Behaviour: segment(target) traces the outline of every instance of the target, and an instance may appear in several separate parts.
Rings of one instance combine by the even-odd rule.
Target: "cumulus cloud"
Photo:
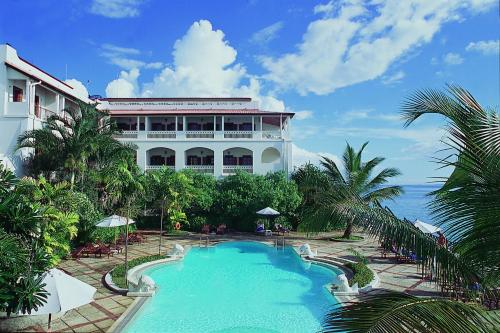
[[[443,60],[445,64],[452,65],[457,65],[462,64],[464,60],[459,54],[450,52],[445,55],[444,54]]]
[[[319,165],[322,156],[332,159],[338,166],[342,165],[341,160],[339,157],[331,153],[325,152],[314,152],[301,148],[294,144],[292,144],[292,162],[294,167],[298,167],[307,163],[316,164],[314,165]]]
[[[119,78],[112,81],[108,84],[105,91],[107,97],[123,97],[128,98],[137,96],[138,84],[137,80],[141,72],[136,68],[129,71],[121,71]]]
[[[140,14],[139,7],[143,4],[144,0],[93,0],[90,8],[90,12],[94,14],[99,15],[110,18],[120,18],[135,17]]]
[[[202,20],[192,24],[184,36],[176,41],[173,48],[173,61],[172,66],[166,67],[154,76],[152,81],[143,83],[139,92],[137,83],[139,72],[136,76],[124,71],[117,80],[111,81],[105,91],[115,95],[120,94],[120,89],[124,89],[123,94],[134,94],[146,97],[171,96],[230,97],[238,96],[251,97],[260,102],[261,109],[272,111],[285,111],[285,105],[282,101],[269,94],[262,94],[262,87],[261,82],[256,76],[249,74],[244,66],[236,61],[237,52],[225,39],[224,33],[220,30],[213,29],[210,21]]]
[[[487,41],[483,41],[471,42],[467,45],[466,50],[467,51],[472,51],[481,53],[484,55],[498,55],[500,52],[500,40],[489,40]]]
[[[256,44],[264,44],[268,43],[278,37],[278,32],[282,29],[284,25],[282,21],[279,21],[260,30],[254,33],[251,38],[250,41]]]
[[[391,65],[420,46],[430,42],[434,36],[446,22],[462,19],[464,12],[473,13],[485,10],[491,7],[492,1],[483,2],[475,0],[442,1],[398,0],[389,0],[369,2],[360,0],[339,1],[315,6],[314,12],[323,16],[309,24],[296,51],[276,57],[261,57],[262,64],[268,72],[265,77],[274,82],[283,89],[294,89],[301,94],[314,93],[319,95],[328,94],[339,88],[374,79],[383,75]]]
[[[75,94],[83,98],[88,98],[89,94],[87,89],[84,84],[80,81],[76,79],[66,79],[68,80],[63,81],[72,87],[73,87]]]
[[[365,108],[363,109],[355,109],[341,112],[341,114],[338,119],[341,124],[348,124],[360,120],[378,120],[396,122],[402,121],[401,120],[400,116],[396,114],[380,113],[376,113],[374,108]]]

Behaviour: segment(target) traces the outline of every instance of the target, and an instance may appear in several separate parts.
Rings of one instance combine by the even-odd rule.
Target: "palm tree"
[[[400,170],[393,168],[385,168],[372,177],[375,168],[386,159],[380,157],[376,157],[366,162],[362,161],[362,153],[369,142],[365,142],[357,152],[348,143],[343,155],[342,165],[340,166],[333,160],[326,157],[322,157],[321,165],[325,168],[324,172],[328,177],[330,181],[330,186],[326,187],[326,190],[319,194],[320,199],[315,209],[324,217],[328,215],[333,218],[346,220],[346,228],[342,237],[347,239],[351,238],[353,225],[357,216],[353,215],[346,217],[330,215],[331,211],[332,199],[334,200],[333,204],[338,204],[339,197],[334,198],[327,192],[343,192],[342,200],[355,200],[368,206],[378,205],[385,200],[390,200],[404,192],[400,186],[384,186],[391,178],[400,175]]]
[[[68,177],[73,188],[77,177],[82,175],[86,169],[88,163],[99,149],[118,142],[111,136],[117,132],[107,114],[97,110],[94,105],[80,103],[78,109],[65,109],[63,113],[51,115],[43,128],[25,132],[18,139],[17,149],[28,148],[33,148],[35,152],[30,161],[33,175],[43,174],[50,179],[53,171],[62,172],[64,177]]]
[[[448,157],[436,160],[441,166],[454,169],[448,179],[441,179],[443,186],[433,193],[435,197],[430,206],[434,216],[453,246],[451,250],[426,241],[423,237],[393,218],[370,212],[370,218],[362,221],[362,226],[372,234],[388,240],[404,243],[407,249],[416,251],[418,255],[433,259],[438,272],[438,282],[452,280],[464,290],[470,291],[471,283],[480,288],[484,297],[488,298],[491,292],[498,290],[500,282],[500,202],[500,117],[494,110],[482,108],[469,92],[457,86],[448,86],[448,93],[435,90],[423,90],[412,95],[404,104],[402,112],[407,127],[423,115],[434,114],[444,116],[447,121],[448,136],[443,142],[447,147]],[[500,327],[500,314],[496,311],[487,311],[480,305],[472,305],[446,299],[420,298],[401,293],[390,293],[373,296],[361,302],[346,305],[327,316],[324,326],[324,332],[397,332],[406,331],[429,332],[494,332]],[[417,241],[409,242],[410,238]]]

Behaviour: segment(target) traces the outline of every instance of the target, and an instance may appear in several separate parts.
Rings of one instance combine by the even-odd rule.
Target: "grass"
[[[342,242],[343,241],[347,242],[354,241],[359,241],[364,239],[363,237],[354,235],[352,235],[348,238],[343,238],[342,236],[338,236],[332,237],[329,239],[333,241],[338,241]]]
[[[359,263],[348,263],[344,265],[349,268],[354,272],[354,276],[353,277],[349,282],[350,286],[355,285],[353,284],[358,283],[358,287],[361,288],[367,285],[373,280],[374,276],[373,272],[368,268],[366,264],[362,262],[357,262]]]
[[[126,284],[125,273],[125,264],[120,264],[115,267],[115,269],[111,272],[111,276],[114,284],[121,288],[127,288]],[[130,269],[141,264],[157,260],[163,259],[166,257],[163,255],[152,255],[150,256],[146,256],[133,259],[128,262],[128,269]]]

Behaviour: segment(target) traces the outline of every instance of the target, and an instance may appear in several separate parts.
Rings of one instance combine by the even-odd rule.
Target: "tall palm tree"
[[[379,205],[383,200],[390,200],[400,195],[403,191],[400,186],[384,186],[393,177],[400,175],[400,170],[393,168],[385,168],[372,177],[375,168],[386,159],[382,157],[376,157],[366,162],[362,161],[362,153],[369,142],[365,142],[357,152],[348,144],[343,154],[342,165],[338,165],[334,160],[326,157],[322,157],[321,165],[325,168],[325,173],[330,180],[331,186],[327,187],[326,191],[344,192],[343,200],[355,200],[369,206]],[[325,210],[331,212],[332,197],[325,193],[319,195],[324,195],[323,200],[319,200],[319,206],[315,208],[320,211]],[[352,236],[352,229],[357,215],[351,215],[346,220],[346,228],[342,237],[348,239]]]
[[[411,96],[403,106],[402,113],[407,127],[423,115],[434,114],[444,116],[447,121],[448,137],[442,142],[447,146],[448,156],[437,161],[441,166],[453,169],[450,177],[442,180],[442,187],[433,193],[435,197],[430,206],[434,216],[453,245],[452,249],[446,249],[426,240],[413,230],[404,227],[404,222],[396,221],[380,214],[370,214],[371,218],[362,221],[362,226],[372,234],[383,238],[402,243],[409,249],[431,257],[438,272],[438,282],[452,278],[464,291],[469,291],[473,282],[487,299],[491,292],[500,288],[500,166],[500,118],[498,112],[481,107],[469,92],[457,86],[448,86],[448,93],[435,90],[422,90]],[[476,306],[446,299],[420,298],[401,293],[391,293],[372,296],[364,301],[342,307],[326,317],[324,332],[397,332],[406,331],[429,332],[495,332],[500,326],[500,314],[496,311],[487,311],[480,305]],[[423,240],[416,245],[407,239]]]
[[[23,133],[18,139],[17,149],[28,148],[34,148],[35,152],[31,158],[32,173],[36,175],[43,174],[49,178],[54,171],[62,172],[65,179],[69,178],[72,188],[77,177],[83,174],[91,157],[101,148],[110,145],[117,140],[111,137],[117,131],[106,114],[96,109],[94,105],[80,103],[78,109],[65,109],[62,114],[54,114],[49,117],[44,127]]]

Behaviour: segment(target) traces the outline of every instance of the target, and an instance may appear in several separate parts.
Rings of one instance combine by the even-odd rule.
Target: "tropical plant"
[[[385,185],[391,178],[400,175],[400,170],[393,168],[385,168],[372,177],[374,169],[384,161],[384,157],[376,157],[366,162],[362,161],[362,154],[368,143],[366,141],[357,152],[348,143],[344,152],[341,165],[329,158],[323,157],[321,163],[328,178],[328,182],[324,183],[317,191],[312,208],[305,211],[306,217],[305,229],[323,229],[327,226],[341,223],[345,223],[346,227],[342,238],[347,239],[351,238],[353,226],[357,219],[362,218],[354,214],[345,214],[332,208],[341,202],[350,203],[354,202],[371,207],[378,205],[385,200],[392,200],[403,192],[402,187],[394,185],[390,186]]]
[[[121,145],[111,136],[117,132],[107,114],[96,109],[94,105],[80,103],[77,109],[71,108],[67,109],[61,114],[53,114],[48,118],[44,127],[23,133],[18,139],[17,149],[34,148],[34,153],[31,157],[29,163],[32,175],[44,175],[51,178],[54,173],[62,175],[61,179],[69,179],[72,188],[77,180],[83,180],[83,176],[91,160],[99,160],[99,150]]]
[[[500,247],[500,154],[500,117],[494,110],[482,108],[469,92],[457,86],[448,86],[448,93],[435,90],[423,90],[412,95],[403,105],[403,116],[408,126],[424,114],[437,114],[446,117],[448,136],[443,141],[447,157],[436,160],[443,167],[450,167],[453,171],[449,178],[441,179],[442,187],[433,193],[435,197],[430,206],[435,218],[452,244],[452,249],[440,247],[400,221],[396,221],[391,214],[372,213],[362,221],[362,226],[370,233],[390,242],[396,242],[413,251],[436,270],[437,282],[454,283],[457,288],[469,291],[472,285],[479,287],[486,298],[499,287]],[[388,293],[373,296],[363,301],[337,309],[326,317],[324,332],[400,332],[409,330],[419,332],[492,332],[500,328],[500,316],[498,311],[487,311],[479,305],[473,305],[445,299],[421,298],[402,293]]]

